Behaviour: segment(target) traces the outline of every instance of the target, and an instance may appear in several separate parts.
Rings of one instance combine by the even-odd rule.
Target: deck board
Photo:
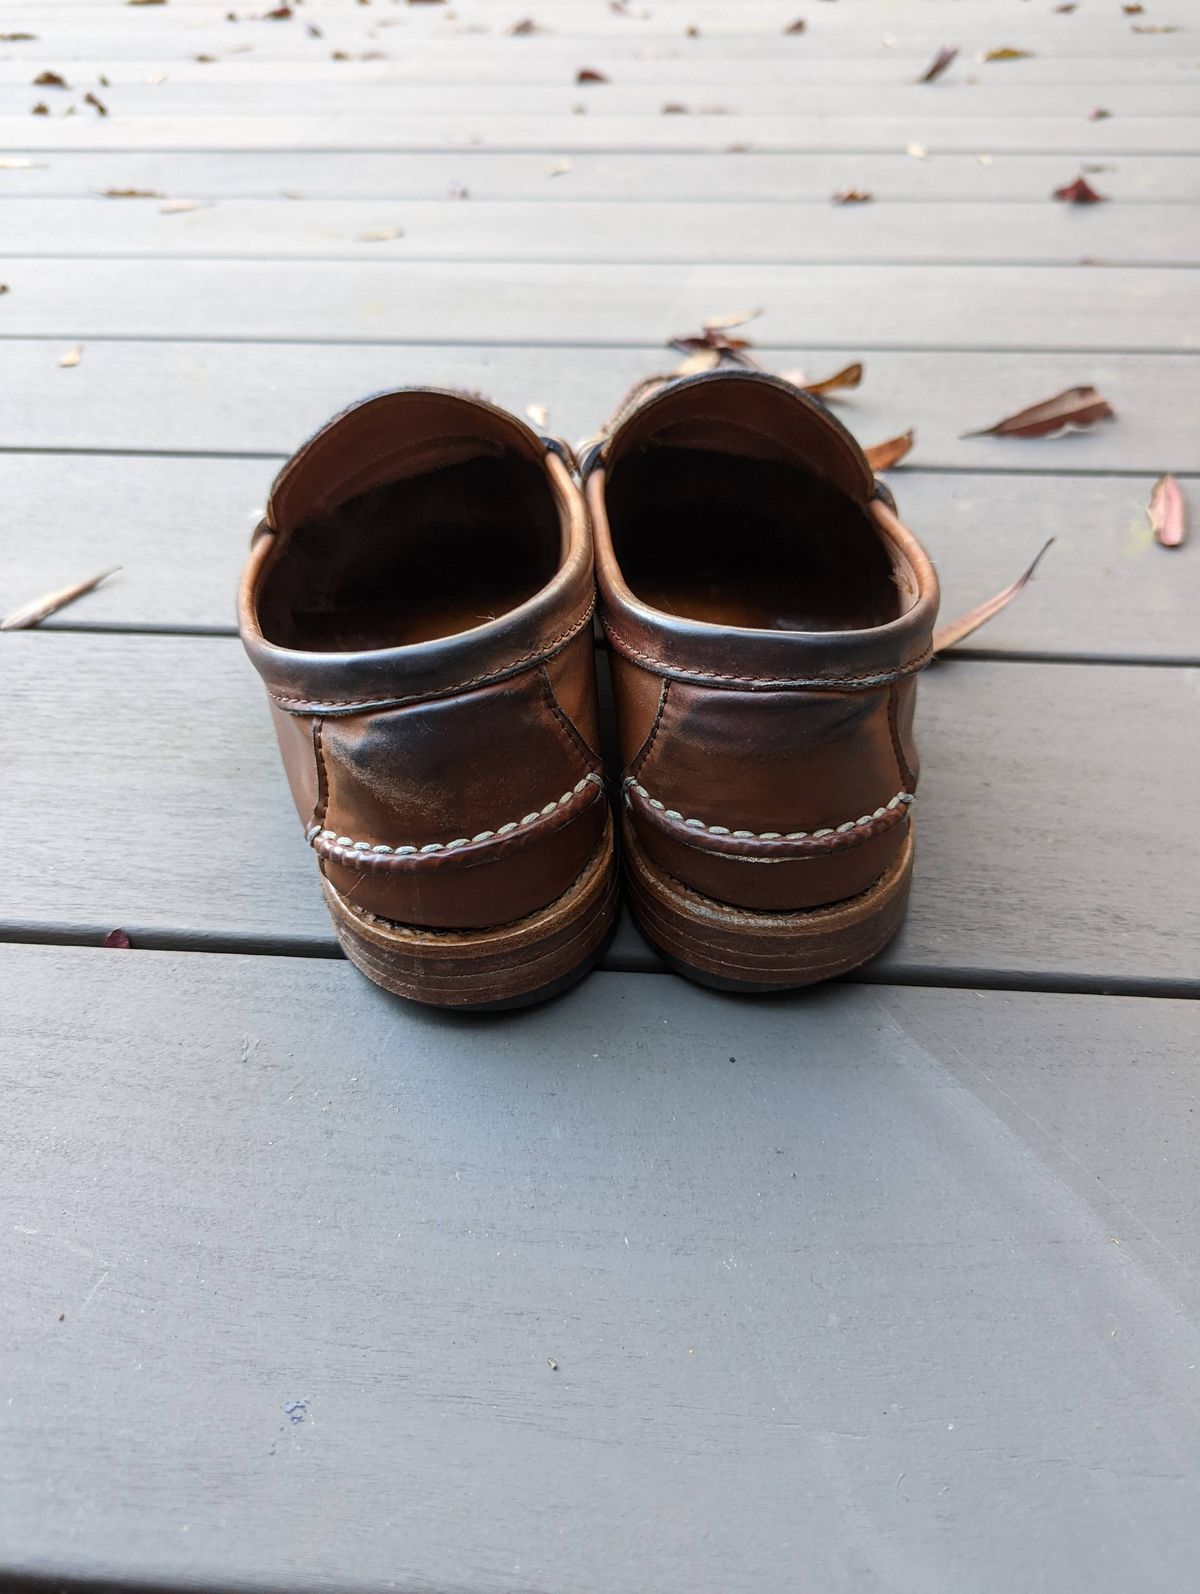
[[[1195,950],[1200,930],[1200,814],[1191,796],[1200,784],[1196,672],[1099,665],[1035,665],[967,660],[936,665],[922,681],[922,784],[917,813],[919,863],[909,918],[900,938],[873,967],[888,978],[1004,979],[1011,982],[1199,987]],[[261,686],[234,640],[221,638],[19,633],[9,640],[7,667],[9,738],[43,756],[26,756],[8,783],[7,818],[13,833],[30,840],[10,861],[0,932],[95,940],[114,926],[156,944],[331,953],[335,947],[312,860],[288,797]],[[1139,846],[1145,826],[1137,795],[1145,782],[1171,823],[1171,845]],[[617,957],[654,963],[630,940]],[[72,782],[63,784],[60,747],[71,749]],[[1177,732],[1164,740],[1159,717]]]
[[[0,1316],[9,1386],[0,1463],[9,1565],[18,1570],[195,1587],[596,1591],[648,1586],[667,1594],[916,1585],[928,1594],[1188,1588],[1197,1556],[1200,1321],[1193,1125],[1195,1009],[1193,1004],[848,987],[754,1007],[663,981],[601,974],[559,1005],[507,1025],[406,1011],[342,964],[7,947],[0,962],[22,1048],[0,1061],[9,1108],[0,1131],[5,1288]]]

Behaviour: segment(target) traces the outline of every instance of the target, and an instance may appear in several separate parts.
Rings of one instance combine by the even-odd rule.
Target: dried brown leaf
[[[1086,429],[1101,419],[1114,418],[1114,411],[1093,386],[1073,387],[1005,418],[992,426],[962,434],[964,438],[982,436],[1009,436],[1021,438],[1039,438],[1057,435],[1068,430]]]
[[[292,6],[287,4],[282,4],[262,14],[259,20],[284,20],[291,19],[294,14]]]
[[[90,91],[84,95],[84,103],[92,106],[98,113],[101,117],[107,117],[109,113],[107,106],[93,93]]]
[[[0,296],[6,295],[11,291],[10,286],[6,283],[0,283]]]
[[[529,35],[542,31],[536,21],[531,18],[524,18],[511,25],[507,31],[511,36],[520,36]]]
[[[130,188],[113,188],[102,191],[102,197],[118,199],[161,199],[165,196],[160,192],[146,189]]]
[[[48,116],[50,113],[49,107],[43,102],[38,102],[32,107],[31,114],[36,115],[44,115]]]
[[[674,370],[672,374],[676,376],[688,376],[715,369],[722,363],[722,351],[706,347],[695,350],[679,365]]]
[[[802,18],[798,18],[783,29],[784,35],[797,35],[803,33],[806,29],[806,21]]]
[[[1127,3],[1122,5],[1122,11],[1127,15],[1133,15],[1142,14],[1145,9],[1144,5],[1140,3]]]
[[[999,62],[1030,58],[1034,52],[1018,48],[1006,46],[989,50],[979,55],[978,60],[985,62]]]
[[[863,363],[855,362],[845,367],[826,378],[813,382],[805,380],[802,373],[795,373],[801,379],[794,384],[813,396],[820,396],[837,391],[857,388],[862,382],[864,371]]]
[[[900,462],[912,449],[915,439],[915,431],[910,430],[904,434],[867,448],[864,451],[868,463],[873,471],[887,470]]]
[[[866,203],[873,200],[874,196],[870,191],[853,187],[848,187],[834,193],[832,197],[833,202],[840,205]]]
[[[933,82],[945,72],[955,60],[958,54],[958,46],[940,48],[926,71],[917,81],[923,83]]]
[[[1088,114],[1089,121],[1097,121],[1111,118],[1113,113],[1105,107],[1094,107]]]
[[[1184,503],[1179,483],[1173,475],[1167,473],[1160,477],[1154,486],[1147,508],[1149,523],[1158,543],[1165,547],[1178,547],[1183,544],[1186,534]]]
[[[53,591],[11,613],[0,622],[0,631],[6,631],[30,628],[36,625],[65,606],[91,591],[121,567],[117,566],[108,569],[84,581]]]
[[[129,935],[122,929],[114,929],[106,934],[101,941],[101,947],[111,949],[129,949],[133,946]],[[132,4],[136,0],[131,0]]]
[[[1077,0],[1066,0],[1066,3],[1059,4],[1055,8],[1056,12],[1062,14],[1071,13],[1077,9]]]
[[[80,364],[82,357],[82,348],[77,345],[63,353],[60,357],[58,363],[61,368],[73,368]]]
[[[605,74],[597,70],[589,68],[582,68],[577,71],[575,80],[576,84],[604,84],[610,82]]]
[[[1053,191],[1052,197],[1059,201],[1079,205],[1092,204],[1106,201],[1107,197],[1095,191],[1082,174],[1070,183]]]
[[[1028,567],[1017,580],[985,602],[935,630],[933,638],[934,653],[940,653],[963,641],[1005,608],[1021,591],[1030,580],[1041,560],[1054,541],[1051,537],[1043,546]]]
[[[367,242],[374,242],[391,241],[405,236],[403,229],[397,226],[388,226],[371,230],[358,235],[358,241]]]
[[[661,114],[689,114],[688,108],[685,104],[677,102],[665,103],[661,108]]]
[[[38,74],[32,81],[34,86],[50,86],[66,89],[70,87],[69,83],[60,75],[54,71],[46,70]]]

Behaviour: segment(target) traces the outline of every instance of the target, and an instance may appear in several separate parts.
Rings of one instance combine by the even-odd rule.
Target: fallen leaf
[[[89,579],[50,593],[13,612],[0,621],[0,631],[23,629],[35,626],[58,610],[90,592],[121,567],[112,567]]]
[[[1143,34],[1167,34],[1182,31],[1177,25],[1135,25],[1131,28],[1134,33]]]
[[[25,32],[10,32],[6,33],[0,33],[0,42],[35,42],[38,36]]]
[[[102,191],[102,197],[118,199],[164,199],[163,193],[157,191],[133,188],[115,188]]]
[[[145,6],[159,4],[165,4],[167,0],[127,0],[127,4],[134,6]]]
[[[1176,478],[1169,473],[1161,476],[1155,484],[1147,508],[1149,523],[1157,541],[1164,547],[1177,547],[1183,544],[1186,534],[1184,504],[1180,487]]]
[[[1020,592],[1031,578],[1041,560],[1055,539],[1050,537],[1028,567],[1016,581],[980,605],[935,630],[932,645],[935,653],[944,651],[963,641],[1005,608]]]
[[[1070,13],[1077,9],[1077,0],[1066,0],[1066,3],[1059,4],[1055,8],[1056,12],[1062,14]]]
[[[79,365],[82,358],[82,348],[77,345],[63,353],[58,362],[60,368],[71,368]]]
[[[38,102],[32,108],[31,114],[36,115],[50,115],[49,107],[43,102]]]
[[[1097,121],[1111,118],[1113,113],[1108,109],[1101,107],[1095,107],[1089,113],[1087,118],[1091,121]]]
[[[358,235],[358,241],[369,242],[391,241],[405,236],[403,229],[397,226],[389,226],[371,230]]]
[[[747,142],[736,142],[725,146],[723,153],[730,154],[745,154],[751,151],[752,145]]]
[[[764,312],[760,309],[753,310],[711,317],[704,319],[701,325],[705,332],[724,332],[749,323],[761,317]]]
[[[933,82],[945,72],[958,56],[958,46],[954,47],[944,47],[939,50],[925,72],[917,81],[921,83]]]
[[[688,26],[685,30],[685,36],[689,38],[697,38],[701,36],[701,30],[695,26]]]
[[[109,113],[106,105],[93,93],[90,91],[84,95],[84,103],[91,105],[98,113],[101,117],[107,117]]]
[[[47,70],[38,74],[32,81],[34,86],[51,86],[65,89],[71,87],[62,76],[55,72]]]
[[[1009,47],[1001,47],[984,52],[976,57],[979,61],[987,62],[1009,61],[1031,57],[1033,52],[1019,48]]]
[[[915,439],[915,432],[911,430],[904,434],[868,448],[864,450],[867,461],[873,471],[886,470],[899,463],[912,449]]]
[[[111,86],[109,79],[103,73],[99,73],[97,79],[99,86],[107,87]]]
[[[575,80],[577,84],[602,84],[610,82],[606,75],[594,69],[588,68],[582,68],[577,71]]]
[[[874,197],[871,192],[858,188],[850,187],[834,193],[832,197],[834,203],[839,205],[863,203],[872,201]]]
[[[10,286],[6,283],[0,283],[0,296],[6,295],[11,291]]]
[[[548,176],[555,177],[567,174],[572,170],[572,161],[565,159],[557,162],[548,169]]]
[[[722,363],[722,351],[712,348],[704,347],[693,352],[671,373],[676,376],[688,376],[715,369]]]
[[[1053,196],[1056,200],[1078,205],[1091,204],[1105,201],[1107,197],[1095,191],[1082,175],[1072,182],[1053,191]]]
[[[129,935],[122,929],[114,929],[106,934],[101,941],[101,947],[112,949],[129,949],[133,946]],[[131,0],[132,4],[136,0]]]
[[[992,426],[959,435],[964,438],[983,436],[1009,436],[1021,438],[1040,438],[1056,435],[1067,430],[1085,429],[1102,419],[1115,418],[1113,409],[1091,385],[1072,388],[1005,418]]]
[[[923,160],[927,158],[928,154],[928,150],[924,145],[914,142],[905,145],[905,153],[911,157],[916,159]]]
[[[515,36],[530,35],[541,31],[539,25],[532,18],[524,18],[512,24],[508,30],[509,34]]]
[[[1144,5],[1139,3],[1122,4],[1122,11],[1127,15],[1131,15],[1142,14],[1145,9]]]
[[[201,64],[214,64],[217,58],[208,54],[197,54],[192,57],[194,61]]]
[[[661,110],[661,114],[688,114],[688,108],[685,104],[674,102],[662,105]]]
[[[813,382],[804,379],[803,373],[794,373],[794,384],[813,396],[821,396],[836,391],[857,388],[863,379],[864,368],[861,362],[854,362],[824,379]]]
[[[803,18],[798,18],[785,27],[783,31],[785,35],[794,35],[802,33],[806,30],[807,23]]]
[[[539,430],[543,431],[549,426],[549,408],[543,404],[531,403],[525,406],[524,413]]]
[[[290,5],[284,4],[262,14],[259,20],[286,20],[292,18],[295,13]]]
[[[173,214],[193,211],[202,207],[199,201],[188,199],[167,199],[158,207],[161,214]]]

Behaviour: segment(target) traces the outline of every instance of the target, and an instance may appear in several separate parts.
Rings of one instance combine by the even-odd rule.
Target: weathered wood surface
[[[773,201],[782,211],[797,201],[825,201],[846,186],[861,186],[886,201],[1044,202],[1053,190],[1074,176],[1078,162],[1062,155],[946,154],[920,161],[899,151],[879,154],[775,154],[747,150],[736,158],[698,153],[573,154],[567,174],[557,153],[497,154],[476,149],[442,153],[212,151],[207,153],[56,151],[9,157],[0,170],[0,197],[94,196],[112,188],[140,188],[188,198],[277,198],[289,192],[313,199],[446,199],[455,185],[465,185],[471,200],[535,200],[700,201]],[[1106,156],[1091,180],[1117,204],[1156,204],[1200,201],[1200,163],[1189,156]]]
[[[710,263],[997,264],[1200,265],[1200,206],[1142,205],[1134,228],[1120,206],[1035,203],[831,203],[718,202],[657,202],[650,228],[644,203],[572,201],[568,189],[548,215],[545,201],[352,200],[226,199],[185,212],[165,212],[155,200],[9,199],[4,207],[9,257],[86,258],[355,259],[418,261],[626,262],[635,255],[646,263],[689,264],[698,257]]]
[[[6,381],[0,388],[0,448],[286,456],[333,414],[364,394],[413,382],[482,390],[520,416],[528,403],[548,405],[551,429],[574,442],[594,435],[632,383],[652,372],[668,370],[680,357],[665,348],[564,348],[428,344],[408,348],[349,344],[123,342],[106,338],[84,344],[80,365],[61,370],[57,361],[74,342],[68,334],[56,340],[15,339],[1,343]],[[763,346],[757,354],[773,370],[802,370],[812,377],[826,376],[853,360],[863,360],[866,373],[858,390],[834,395],[835,412],[868,445],[916,427],[916,445],[893,479],[901,496],[915,468],[1035,474],[1188,471],[1196,469],[1195,395],[1200,385],[1200,360],[1193,355],[1076,354],[889,350],[861,343],[822,348]],[[1116,408],[1117,421],[1088,431],[1039,440],[961,436],[1080,381],[1094,383]],[[663,335],[696,327],[668,321]]]
[[[1200,893],[1200,743],[1194,673],[1131,667],[953,661],[936,666],[923,681],[918,875],[906,929],[875,970],[896,979],[981,977],[1023,983],[1200,989],[1196,955]],[[9,744],[42,750],[8,773],[6,819],[22,843],[10,856],[0,933],[90,939],[120,925],[141,943],[329,953],[335,948],[311,857],[288,797],[260,684],[235,641],[227,639],[14,633],[5,644]],[[1153,791],[1155,810],[1170,817],[1170,842],[1147,845],[1142,789]],[[630,940],[615,955],[654,963]],[[64,783],[61,748],[70,748],[71,781]]]
[[[1050,536],[1056,547],[1020,601],[995,620],[974,644],[997,654],[1200,663],[1200,561],[1163,550],[1151,539],[1144,511],[1150,484],[1144,477],[1002,476],[910,471],[892,477],[903,510],[939,564],[945,614],[960,613],[1006,585]],[[234,632],[234,587],[275,466],[267,460],[0,454],[0,491],[6,510],[0,526],[0,615],[102,567],[119,563],[121,572],[104,586],[46,622],[47,628]],[[1183,483],[1193,514],[1200,513],[1200,478]]]
[[[602,974],[560,1004],[506,1025],[405,1010],[342,964],[7,947],[0,968],[20,1048],[3,1051],[1,1329],[9,1397],[0,1409],[0,1478],[9,1569],[188,1586],[359,1590],[396,1589],[743,1594],[796,1587],[1081,1594],[1190,1588],[1200,1547],[1197,1251],[1195,1007],[1180,1003],[845,987],[754,1008],[662,981]]]
[[[494,150],[631,151],[649,146],[663,150],[727,151],[735,143],[782,151],[892,153],[916,142],[933,154],[990,151],[1033,153],[1050,151],[1090,156],[1200,153],[1200,116],[1166,116],[1090,121],[1085,106],[1072,106],[1068,115],[1028,117],[929,115],[797,115],[607,115],[600,100],[587,113],[557,116],[446,110],[437,115],[365,114],[352,110],[305,117],[278,115],[101,115],[85,105],[77,116],[0,115],[0,148],[42,150],[166,148],[197,151],[231,148],[271,151],[490,148]]]
[[[5,265],[10,292],[0,300],[0,335],[427,342],[627,343],[656,348],[675,332],[693,330],[705,316],[761,305],[770,307],[760,325],[763,341],[829,348],[855,338],[873,347],[1014,348],[1107,352],[1190,352],[1200,349],[1200,274],[1186,270],[1096,267],[1082,279],[1053,267],[890,266],[883,292],[877,267],[815,265],[791,274],[763,264],[666,266],[382,261],[374,254],[360,261],[278,261],[267,274],[253,261],[168,260],[135,275],[121,260],[84,261],[21,257]]]

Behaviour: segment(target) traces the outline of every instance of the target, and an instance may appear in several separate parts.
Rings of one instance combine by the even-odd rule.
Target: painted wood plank
[[[1192,799],[1200,774],[1195,672],[1101,665],[1032,665],[960,661],[938,665],[924,681],[921,726],[923,777],[918,809],[919,863],[910,916],[901,937],[872,967],[886,978],[1001,979],[1007,983],[1139,983],[1200,991],[1196,954],[1200,881],[1200,816]],[[25,844],[11,851],[0,933],[97,938],[119,924],[140,944],[240,946],[330,952],[335,948],[309,852],[286,790],[260,684],[232,639],[24,633],[5,638],[9,745],[24,752],[8,777],[6,822]],[[1170,844],[1147,846],[1139,793],[1154,791],[1156,813],[1170,816]],[[72,781],[62,780],[68,751]]]
[[[1051,1587],[1063,1594],[1187,1593],[1199,1548],[1200,1401],[1188,1369],[1200,1360],[1193,1007],[1178,1003],[842,987],[793,1005],[737,1005],[672,981],[599,975],[562,1002],[503,1024],[406,1012],[339,963],[4,947],[0,960],[19,1046],[5,1051],[3,1331],[10,1388],[0,1459],[8,1572],[194,1587],[374,1590],[385,1585],[521,1594],[531,1588],[707,1594],[904,1579],[916,1564],[925,1594]]]
[[[903,511],[939,564],[945,613],[959,614],[1007,584],[1048,537],[1056,538],[1054,553],[1019,602],[992,623],[976,644],[1001,655],[1200,662],[1200,558],[1159,549],[1149,536],[1144,513],[1150,483],[1140,477],[1002,477],[917,471],[895,476]],[[250,460],[0,454],[0,489],[7,512],[0,526],[0,615],[100,568],[119,563],[120,576],[46,623],[53,628],[233,631],[232,594],[275,463]],[[1200,516],[1200,478],[1184,478],[1191,517]]]
[[[351,200],[226,199],[185,213],[165,213],[158,202],[7,199],[4,209],[6,253],[59,258],[361,259],[377,253],[389,260],[454,260],[706,263],[998,264],[1200,265],[1200,207],[1185,205],[1140,207],[1135,227],[1119,206],[1035,204],[889,203],[862,204],[730,202],[654,202],[650,226],[645,204],[571,200],[562,188],[550,215],[545,201]]]
[[[1092,122],[1082,106],[1060,116],[1019,117],[913,114],[905,116],[847,115],[606,115],[600,98],[588,113],[562,116],[447,109],[431,115],[373,115],[347,109],[298,118],[284,115],[100,115],[87,106],[79,115],[0,115],[0,147],[11,150],[238,149],[285,150],[447,150],[464,146],[516,152],[545,150],[627,152],[643,150],[720,152],[737,143],[775,151],[881,153],[901,152],[914,142],[932,154],[995,151],[1096,156],[1200,153],[1200,119],[1194,116],[1133,117]]]
[[[408,383],[481,389],[518,414],[531,402],[550,407],[550,427],[572,442],[592,436],[635,380],[670,367],[678,357],[665,349],[424,345],[400,348],[362,344],[87,342],[79,366],[63,370],[58,363],[70,340],[10,340],[1,344],[6,382],[0,386],[0,449],[254,454],[283,458],[332,414],[364,394]],[[833,349],[764,346],[757,353],[767,367],[821,377],[856,359],[866,366],[862,386],[833,400],[836,413],[865,445],[916,428],[915,449],[892,479],[902,498],[915,468],[1029,473],[1188,472],[1196,469],[1196,394],[1200,387],[1200,361],[1194,355],[902,352],[846,343]],[[1095,384],[1118,412],[1115,423],[1049,440],[961,436],[1074,384]]]
[[[75,61],[67,75],[78,86],[202,85],[214,92],[231,84],[547,84],[561,85],[574,79],[580,45],[576,38],[543,33],[514,45],[504,38],[475,35],[461,41],[405,37],[402,53],[332,59],[332,51],[282,59],[264,58],[257,50],[207,61],[174,59],[165,77],[142,61],[106,57]],[[763,85],[775,87],[913,85],[929,65],[929,56],[888,51],[878,56],[806,56],[787,48],[749,54],[740,41],[720,40],[718,49],[699,50],[694,39],[618,48],[616,39],[599,44],[614,87],[651,84],[670,88]],[[1142,59],[1121,53],[1122,39],[1110,58],[1035,55],[1001,65],[984,65],[966,58],[933,85],[921,85],[930,112],[985,92],[1019,96],[1022,89],[1057,85],[1073,95],[1106,89],[1118,96],[1127,88],[1185,87],[1194,81],[1195,59],[1178,50],[1170,56]],[[26,86],[47,54],[42,41],[19,45],[0,45],[0,84]],[[96,85],[100,74],[109,84]]]
[[[1075,174],[1076,162],[1060,155],[943,154],[923,162],[899,153],[869,155],[777,154],[749,151],[737,154],[574,154],[565,173],[557,152],[505,155],[465,149],[452,153],[360,154],[261,152],[162,153],[157,151],[59,152],[0,158],[0,199],[95,195],[112,188],[138,188],[192,198],[276,198],[286,193],[326,199],[436,200],[465,185],[471,200],[563,200],[747,202],[825,201],[845,187],[861,187],[888,201],[1045,202],[1052,191]],[[1107,156],[1090,180],[1119,204],[1200,201],[1200,163],[1190,156]]]
[[[495,82],[460,84],[414,82],[406,84],[338,81],[268,84],[257,82],[175,82],[173,73],[161,84],[110,82],[102,98],[112,117],[212,117],[217,108],[222,117],[344,115],[351,92],[355,112],[384,117],[399,115],[535,115],[563,118],[583,102],[590,113],[610,118],[658,116],[670,105],[683,106],[691,115],[843,117],[854,113],[846,83],[823,85],[746,83],[737,78],[682,90],[667,74],[643,84],[610,83],[600,99],[582,96],[569,73],[561,73],[558,83],[515,84],[498,70]],[[910,79],[871,85],[870,114],[878,117],[988,119],[1011,117],[1075,118],[1083,124],[1101,99],[1114,118],[1185,118],[1200,115],[1200,99],[1194,81],[1129,86],[964,84],[934,90],[914,82]],[[51,93],[29,81],[0,84],[0,117],[23,116],[40,100],[60,112],[96,87],[95,75],[71,74],[71,91]],[[1133,138],[1138,130],[1123,128]]]
[[[380,262],[374,254],[363,261],[299,262],[163,261],[151,273],[132,272],[124,262],[20,258],[4,268],[11,291],[0,300],[0,336],[409,341],[488,343],[503,329],[505,340],[535,343],[631,343],[651,347],[715,314],[764,304],[763,339],[828,346],[854,337],[876,347],[1012,348],[1129,352],[1190,351],[1200,348],[1200,278],[1185,270],[1095,268],[1082,276],[1053,267],[951,266],[839,267],[563,265]]]

